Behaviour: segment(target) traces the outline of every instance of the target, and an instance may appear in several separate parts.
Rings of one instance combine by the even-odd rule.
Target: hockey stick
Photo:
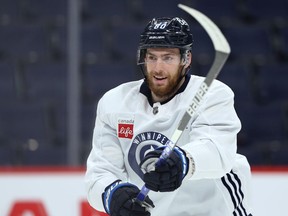
[[[214,79],[218,76],[219,73],[227,59],[230,53],[230,47],[226,39],[217,26],[206,16],[200,12],[196,10],[182,4],[179,4],[178,7],[182,9],[188,13],[197,20],[206,31],[210,37],[212,41],[215,51],[215,56],[214,61],[206,77],[203,82],[200,86],[192,100],[192,102],[187,109],[179,123],[178,128],[174,132],[171,138],[171,141],[167,144],[160,157],[156,163],[156,166],[164,162],[165,159],[169,157],[170,154],[176,145],[184,130],[190,120],[192,116],[198,108],[204,96],[207,92]],[[137,202],[144,206],[149,207],[144,201],[150,190],[144,185],[139,193],[136,198]]]

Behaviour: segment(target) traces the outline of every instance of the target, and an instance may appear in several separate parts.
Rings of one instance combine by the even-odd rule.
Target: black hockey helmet
[[[181,55],[191,50],[193,42],[193,37],[190,31],[190,28],[188,24],[184,19],[177,17],[172,18],[164,17],[162,18],[153,18],[148,24],[145,28],[143,33],[140,36],[140,41],[138,49],[137,58],[137,63],[139,64],[143,63],[144,58],[147,48],[166,47],[169,48],[179,48]]]

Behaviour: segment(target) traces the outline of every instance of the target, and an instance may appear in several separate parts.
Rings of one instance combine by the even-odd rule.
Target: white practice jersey
[[[172,192],[156,192],[150,191],[148,195],[154,203],[155,207],[151,212],[151,216],[244,216],[250,214],[249,203],[249,197],[250,167],[245,157],[236,153],[237,147],[236,136],[241,128],[241,124],[234,109],[234,94],[228,86],[219,81],[215,80],[212,84],[197,112],[192,117],[177,144],[181,148],[190,153],[195,162],[195,171],[191,178],[185,178],[179,188]],[[118,179],[137,185],[140,189],[144,184],[142,180],[143,174],[139,166],[140,162],[146,153],[160,146],[165,145],[178,126],[179,122],[193,98],[204,78],[192,75],[186,77],[185,82],[174,97],[162,104],[158,103],[152,104],[150,91],[143,80],[135,81],[123,84],[107,92],[100,100],[98,104],[96,121],[93,138],[93,146],[87,161],[86,183],[89,203],[96,209],[104,212],[101,196],[107,186]]]

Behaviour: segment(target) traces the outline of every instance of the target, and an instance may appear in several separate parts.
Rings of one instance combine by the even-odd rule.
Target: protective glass
[[[180,54],[177,54],[171,53],[159,56],[153,55],[155,54],[147,53],[143,57],[139,59],[138,64],[148,64],[153,65],[161,63],[161,64],[170,65],[178,65],[182,62]]]

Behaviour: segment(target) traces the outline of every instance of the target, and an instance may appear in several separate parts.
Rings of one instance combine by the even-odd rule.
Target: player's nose
[[[161,59],[156,59],[158,60],[154,62],[156,63],[153,64],[154,69],[153,67],[154,71],[159,72],[163,70],[164,63]]]

